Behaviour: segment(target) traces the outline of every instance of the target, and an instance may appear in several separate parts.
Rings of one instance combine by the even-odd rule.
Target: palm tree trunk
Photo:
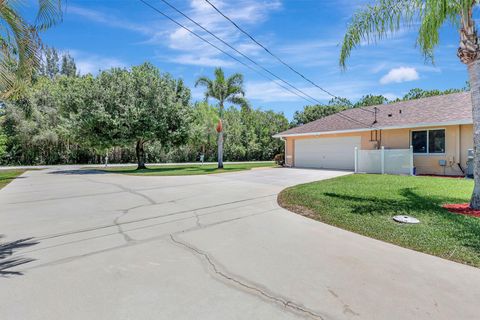
[[[218,133],[218,167],[219,169],[223,169],[224,165],[223,167],[223,130]]]
[[[472,108],[473,124],[473,134],[474,164],[474,188],[470,203],[470,207],[477,210],[480,209],[480,60],[476,59],[468,65],[469,78],[470,80]]]
[[[223,120],[222,122],[224,108],[223,101],[222,99],[219,103],[219,116],[220,130],[218,133],[218,169],[223,169],[223,144],[224,140],[223,133]]]
[[[137,165],[137,170],[142,169],[146,169],[145,162],[145,161],[144,140],[138,140],[136,146],[136,153],[137,161],[138,167]]]

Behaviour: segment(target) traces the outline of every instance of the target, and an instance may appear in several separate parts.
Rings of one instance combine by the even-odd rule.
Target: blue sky
[[[211,1],[272,51],[321,86],[338,96],[346,97],[354,101],[367,93],[382,94],[390,98],[401,97],[411,88],[442,89],[463,87],[467,78],[466,68],[457,60],[456,53],[458,34],[453,27],[446,26],[441,32],[441,43],[436,51],[435,65],[425,63],[424,59],[415,46],[415,30],[403,30],[389,39],[374,45],[364,45],[353,52],[346,71],[342,71],[338,66],[339,46],[350,17],[365,1],[337,0],[273,0],[269,1],[249,0]],[[114,67],[127,67],[149,61],[156,65],[163,71],[182,78],[191,86],[194,100],[202,99],[202,91],[193,87],[196,78],[201,75],[211,76],[215,66],[222,66],[227,73],[240,72],[245,75],[246,95],[255,107],[284,112],[288,118],[308,103],[222,54],[189,34],[136,0],[108,0],[102,1],[68,0],[63,22],[43,34],[43,42],[62,51],[68,51],[75,59],[82,73],[97,73],[99,69]],[[238,31],[203,0],[168,0],[173,4],[204,26],[270,70],[321,101],[328,101],[329,97],[280,64]],[[201,31],[158,0],[147,0],[152,4],[203,35]],[[208,39],[229,51],[224,45],[207,35]]]

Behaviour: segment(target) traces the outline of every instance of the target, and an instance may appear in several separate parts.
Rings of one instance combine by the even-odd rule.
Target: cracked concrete
[[[334,177],[347,172],[288,169],[259,170],[218,175],[174,177],[145,177],[102,174],[89,175],[87,171],[53,169],[29,172],[0,191],[0,232],[6,235],[6,242],[34,236],[40,243],[15,254],[36,260],[17,267],[24,275],[1,280],[0,311],[1,319],[302,319],[478,319],[478,301],[480,297],[480,277],[479,270],[363,237],[292,214],[278,207],[275,196],[284,188],[295,184]]]
[[[297,312],[304,313],[304,315],[310,316],[316,319],[324,319],[322,316],[314,312],[315,311],[308,310],[303,306],[298,305],[298,304],[288,300],[284,297],[276,296],[274,293],[268,292],[268,290],[245,282],[240,280],[234,276],[228,274],[228,272],[221,271],[217,263],[206,253],[192,246],[178,240],[171,233],[170,237],[173,242],[186,248],[203,257],[207,262],[212,269],[215,274],[219,276],[223,279],[236,285],[242,288],[259,295],[269,300],[279,304],[287,309],[291,309]]]

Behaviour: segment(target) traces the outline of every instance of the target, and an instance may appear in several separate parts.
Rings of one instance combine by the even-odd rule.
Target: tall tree
[[[77,72],[77,70],[75,62],[73,57],[68,53],[64,53],[62,56],[61,66],[60,73],[68,77],[72,77],[76,76]]]
[[[43,75],[50,78],[50,79],[54,79],[59,73],[60,72],[59,65],[60,59],[58,53],[56,49],[51,47],[47,47],[44,51],[44,55],[43,70],[42,75]]]
[[[230,102],[230,103],[242,106],[247,106],[248,104],[244,97],[245,95],[243,85],[243,74],[236,73],[227,78],[225,76],[224,71],[220,68],[216,68],[214,72],[215,77],[213,80],[206,77],[201,77],[197,79],[195,86],[201,86],[205,88],[205,99],[213,98],[218,101],[219,120],[218,127],[218,168],[223,168],[223,144],[224,138],[222,120],[223,119],[224,107],[225,102]]]
[[[432,90],[425,90],[418,88],[413,88],[406,94],[405,94],[401,100],[409,100],[422,98],[434,96],[447,94],[459,92],[466,91],[466,89],[454,89],[440,90],[436,89]]]
[[[0,95],[4,98],[17,94],[24,90],[31,79],[33,74],[40,66],[40,41],[38,33],[48,28],[60,20],[62,16],[61,4],[63,0],[38,0],[38,9],[35,22],[31,23],[22,15],[23,8],[22,7],[23,1],[15,0],[10,1],[0,1],[0,19],[2,26],[0,33]]]
[[[345,110],[345,108],[336,106],[320,105],[308,105],[304,106],[303,110],[299,111],[295,111],[291,124],[292,127],[302,125],[339,112]]]
[[[354,104],[354,107],[363,107],[384,104],[388,102],[388,99],[382,95],[375,95],[369,94],[364,96]]]
[[[480,209],[480,48],[475,20],[473,16],[473,11],[479,5],[480,0],[377,0],[375,4],[369,5],[357,12],[350,22],[343,40],[340,56],[340,66],[345,67],[346,61],[354,48],[363,42],[375,42],[386,37],[393,32],[398,31],[405,27],[411,28],[418,27],[417,44],[425,58],[433,61],[434,49],[439,43],[439,31],[446,23],[458,29],[460,41],[457,56],[467,66],[471,93],[474,134],[474,178],[475,184],[470,203],[470,207],[474,209]]]
[[[81,103],[76,107],[80,109],[76,115],[77,136],[93,147],[106,149],[115,146],[135,145],[138,169],[146,169],[145,143],[157,141],[166,146],[176,146],[184,143],[188,136],[188,126],[190,115],[190,91],[181,81],[174,79],[169,74],[163,74],[154,66],[148,63],[133,67],[130,70],[117,68],[101,72],[95,81],[95,85],[91,90],[91,103]]]

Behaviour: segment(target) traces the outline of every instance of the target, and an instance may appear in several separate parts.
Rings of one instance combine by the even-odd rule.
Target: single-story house
[[[355,147],[362,150],[387,149],[407,149],[413,146],[413,159],[417,174],[433,174],[462,175],[465,169],[469,150],[473,148],[472,106],[469,92],[463,92],[367,107],[349,109],[279,133],[274,136],[285,141],[285,161],[287,165],[297,167],[354,170]]]

